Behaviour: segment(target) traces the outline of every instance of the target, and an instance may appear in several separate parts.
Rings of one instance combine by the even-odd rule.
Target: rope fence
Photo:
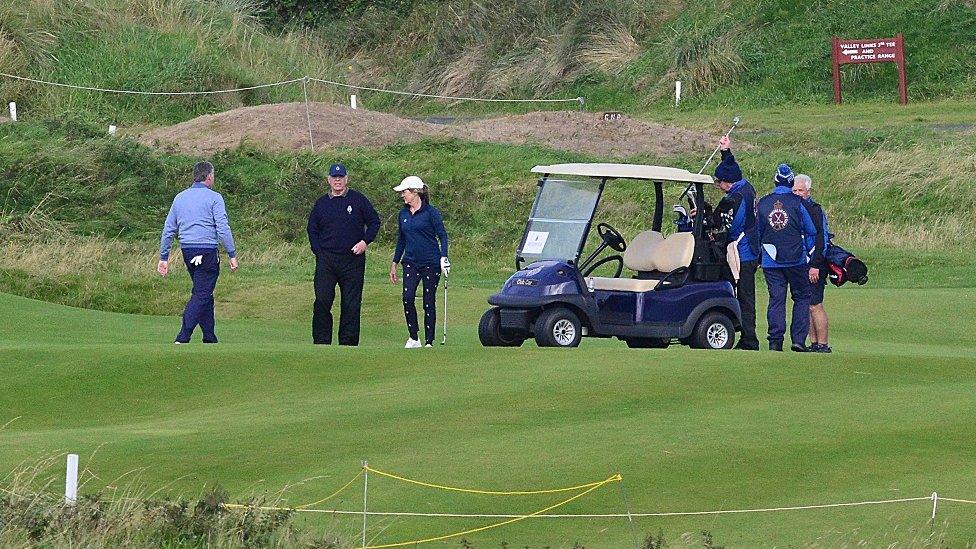
[[[225,503],[223,507],[229,510],[255,509],[265,511],[283,511],[301,513],[362,516],[363,521],[361,549],[382,549],[422,544],[455,538],[489,530],[531,519],[628,519],[636,548],[640,545],[633,522],[634,518],[745,514],[900,504],[915,502],[931,502],[931,520],[935,520],[939,501],[971,505],[976,505],[976,500],[941,497],[936,491],[927,496],[877,500],[770,507],[687,511],[632,512],[623,489],[623,477],[618,473],[601,480],[567,487],[511,490],[497,490],[459,487],[441,483],[428,482],[372,468],[367,461],[363,461],[360,469],[353,477],[332,493],[320,499],[299,506],[267,506]],[[403,483],[434,490],[483,495],[517,497],[575,492],[567,498],[529,513],[461,513],[394,511],[377,511],[368,509],[369,473]],[[490,519],[498,521],[461,531],[412,540],[381,544],[368,544],[367,531],[369,517],[411,517],[434,518]],[[626,512],[587,513],[550,513],[611,483],[618,483]],[[363,510],[313,508],[313,507],[336,497],[354,485],[361,478],[363,482]],[[77,501],[77,483],[72,484],[72,480],[77,478],[78,459],[76,454],[67,454],[65,506],[74,506]],[[0,488],[0,492],[17,495]]]
[[[585,104],[585,100],[583,97],[556,99],[517,99],[495,98],[483,98],[430,94],[409,92],[380,88],[353,85],[324,79],[309,77],[310,81],[351,89],[424,98],[464,101],[485,102],[493,102],[526,103],[530,102],[541,103],[579,103],[581,110]]]
[[[291,85],[300,83],[302,87],[308,136],[309,150],[314,151],[315,147],[312,131],[311,112],[309,105],[308,85],[313,82],[343,88],[419,98],[425,98],[461,101],[501,103],[578,103],[580,112],[584,110],[585,100],[582,96],[574,98],[529,99],[523,98],[483,98],[419,93],[366,86],[359,86],[325,79],[306,76],[283,81],[229,89],[189,91],[152,91],[108,88],[61,83],[0,72],[0,77],[42,85],[84,91],[128,95],[165,97],[170,96],[198,96],[224,94]],[[17,120],[15,103],[10,103],[11,120]],[[110,134],[114,135],[114,126],[110,126]],[[357,108],[354,101],[352,109]]]
[[[305,81],[306,77],[278,82],[230,89],[195,91],[165,91],[161,92],[106,88],[74,85],[19,76],[0,72],[0,76],[16,80],[51,86],[84,91],[147,96],[181,96],[208,95],[238,92],[286,85]]]
[[[240,509],[253,508],[266,511],[289,511],[301,513],[362,516],[364,521],[362,549],[377,549],[416,545],[468,535],[530,519],[626,519],[633,524],[633,518],[669,517],[763,513],[900,504],[915,502],[931,502],[931,519],[935,519],[939,501],[976,505],[976,501],[963,499],[940,497],[936,491],[926,496],[876,500],[753,508],[682,511],[632,512],[629,508],[624,512],[590,513],[549,513],[554,510],[580,498],[610,483],[622,482],[623,478],[619,473],[604,480],[561,488],[504,491],[475,488],[465,488],[415,479],[375,469],[364,462],[362,469],[356,476],[332,494],[313,503],[292,507],[266,506],[252,506],[241,504],[224,504],[227,509]],[[578,492],[564,500],[530,513],[462,513],[395,511],[376,511],[367,509],[365,496],[366,480],[370,473],[400,482],[435,490],[494,496],[520,496],[574,492]],[[490,519],[502,521],[476,528],[422,539],[379,545],[367,545],[366,526],[367,517]],[[348,488],[360,477],[364,477],[364,508],[360,510],[313,508],[312,506],[335,497]]]

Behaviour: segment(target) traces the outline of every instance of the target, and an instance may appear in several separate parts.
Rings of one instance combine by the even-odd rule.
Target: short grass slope
[[[6,426],[0,433],[0,472],[59,451],[78,452],[91,472],[83,491],[119,489],[127,473],[171,496],[198,494],[218,483],[236,499],[269,496],[286,505],[301,505],[324,497],[353,477],[364,458],[375,468],[437,483],[502,490],[575,485],[622,473],[624,484],[607,486],[558,509],[567,513],[700,511],[923,497],[937,490],[941,496],[974,499],[976,461],[972,451],[972,387],[976,380],[976,350],[968,329],[973,289],[904,288],[828,290],[834,355],[632,350],[615,341],[587,340],[577,350],[485,349],[478,344],[474,326],[493,284],[461,279],[451,290],[451,321],[447,346],[405,352],[396,289],[370,282],[366,309],[387,311],[367,316],[362,348],[311,347],[307,321],[219,320],[217,346],[172,346],[178,318],[99,313],[0,295],[0,375],[6,381],[0,404]],[[632,528],[625,519],[535,519],[466,537],[476,547],[499,545],[620,547],[661,530],[669,541],[706,530],[717,545],[802,545],[963,543],[976,537],[976,506],[943,502],[933,523],[929,501],[887,505],[760,514],[639,518]],[[559,495],[507,498],[444,493],[370,476],[368,508],[378,511],[529,513],[561,501]],[[376,543],[415,539],[486,525],[494,519],[372,518],[368,536]],[[351,543],[359,538],[360,518],[314,516],[304,525],[336,534]],[[322,506],[350,510],[362,509],[360,483]],[[54,490],[59,482],[56,468],[48,472]],[[296,298],[281,307],[308,308]]]

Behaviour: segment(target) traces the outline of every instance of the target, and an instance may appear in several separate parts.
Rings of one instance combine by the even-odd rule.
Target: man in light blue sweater
[[[218,242],[224,245],[232,272],[238,268],[235,247],[222,196],[213,190],[214,180],[214,166],[208,162],[199,162],[193,166],[193,184],[176,196],[166,219],[160,243],[160,258],[157,270],[163,277],[168,274],[170,248],[174,237],[178,236],[183,257],[193,284],[190,298],[183,312],[182,328],[175,340],[176,344],[188,343],[195,328],[199,324],[203,333],[203,343],[216,343],[213,294],[219,273]]]

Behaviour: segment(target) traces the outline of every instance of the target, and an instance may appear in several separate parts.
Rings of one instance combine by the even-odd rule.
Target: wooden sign
[[[833,38],[833,78],[835,103],[841,104],[841,90],[840,69],[841,65],[850,64],[893,62],[898,65],[900,102],[907,105],[907,81],[905,69],[904,41],[902,35],[898,34],[893,38],[871,39],[847,39]]]

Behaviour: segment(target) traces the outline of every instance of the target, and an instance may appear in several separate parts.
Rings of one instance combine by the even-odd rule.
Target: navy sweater
[[[330,192],[317,200],[310,213],[307,228],[311,249],[317,255],[324,253],[352,255],[352,249],[361,239],[368,244],[374,241],[380,228],[379,216],[367,198],[359,192],[349,189],[344,196],[333,196]]]
[[[409,206],[404,206],[398,214],[398,239],[392,262],[399,263],[401,259],[418,267],[438,266],[441,257],[448,257],[448,238],[440,212],[434,207],[425,201],[419,210],[411,214]]]

